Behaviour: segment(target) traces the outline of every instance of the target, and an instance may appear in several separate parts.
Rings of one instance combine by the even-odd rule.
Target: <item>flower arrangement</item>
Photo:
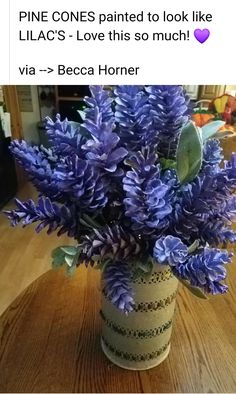
[[[81,264],[94,266],[103,269],[105,291],[112,303],[125,313],[132,311],[135,297],[129,283],[132,275],[149,275],[155,264],[168,264],[177,278],[197,295],[204,298],[206,293],[217,294],[226,293],[227,287],[223,282],[226,276],[225,264],[229,262],[232,255],[225,249],[228,243],[236,243],[236,232],[230,228],[236,216],[236,197],[233,193],[236,187],[236,153],[228,162],[224,161],[217,132],[224,122],[218,121],[209,123],[201,129],[191,122],[187,98],[181,86],[117,86],[110,92],[100,86],[91,86],[91,97],[85,97],[86,108],[81,114],[84,123],[78,124],[56,116],[56,121],[46,118],[46,131],[51,144],[51,149],[29,145],[24,141],[12,141],[11,150],[17,161],[24,169],[39,192],[38,202],[30,200],[23,202],[16,199],[16,210],[5,211],[13,226],[21,223],[25,226],[38,221],[37,232],[47,227],[48,234],[54,231],[75,238],[75,246],[63,246],[53,251],[53,266],[65,265],[70,273]]]

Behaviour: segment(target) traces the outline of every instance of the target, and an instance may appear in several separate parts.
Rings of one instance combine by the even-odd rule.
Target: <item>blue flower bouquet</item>
[[[36,232],[46,228],[49,234],[56,230],[59,235],[66,233],[75,239],[75,246],[63,246],[53,251],[53,266],[66,266],[69,273],[82,264],[101,268],[103,277],[103,294],[112,310],[126,319],[137,311],[137,295],[133,283],[149,283],[157,268],[156,278],[166,272],[168,277],[182,282],[191,292],[203,299],[208,294],[221,294],[227,292],[225,266],[233,256],[225,249],[228,244],[236,242],[236,232],[230,228],[236,214],[236,199],[234,192],[236,185],[236,153],[228,161],[224,161],[219,141],[221,121],[212,122],[199,129],[190,119],[188,100],[181,86],[120,86],[107,90],[100,86],[90,86],[91,96],[84,99],[87,106],[81,114],[82,124],[60,119],[58,114],[56,120],[46,119],[46,131],[51,145],[50,149],[29,145],[24,141],[12,141],[11,150],[20,166],[24,168],[30,180],[40,193],[37,203],[31,200],[23,202],[16,199],[16,209],[6,212],[13,226],[22,223],[24,227],[37,221]],[[118,328],[103,313],[103,321],[121,337],[122,327]],[[129,359],[147,357],[122,350],[122,356]],[[107,342],[110,354],[120,357],[119,350]],[[149,361],[160,355],[157,348],[153,357],[147,351]],[[135,334],[142,331],[139,326]],[[157,326],[153,321],[152,330]]]

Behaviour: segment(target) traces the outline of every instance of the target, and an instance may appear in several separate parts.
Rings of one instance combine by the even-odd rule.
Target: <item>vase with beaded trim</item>
[[[102,334],[101,343],[103,351],[109,360],[115,364],[123,368],[133,370],[144,370],[152,368],[158,365],[165,360],[169,353],[170,349],[170,344],[174,313],[178,281],[171,271],[169,267],[157,264],[150,277],[147,280],[142,277],[132,280],[131,284],[135,299],[134,310],[127,315],[121,312],[115,307],[104,293],[102,295],[102,306],[101,310],[102,326]]]

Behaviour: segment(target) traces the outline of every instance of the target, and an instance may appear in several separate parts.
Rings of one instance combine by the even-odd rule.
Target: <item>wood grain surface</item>
[[[38,235],[35,231],[36,224],[34,224],[23,229],[21,225],[15,228],[11,227],[8,219],[0,211],[0,315],[4,312],[9,305],[13,302],[18,295],[36,279],[51,268],[51,251],[59,245],[67,245],[75,243],[74,239],[70,238],[65,235],[59,237],[54,233],[48,236],[45,230]],[[17,196],[19,199],[24,201],[30,198],[36,199],[37,193],[31,185],[27,184],[19,192]],[[12,200],[3,209],[10,210],[15,208],[15,204]]]
[[[73,278],[66,277],[63,271],[50,271],[38,279],[17,298],[0,318],[0,392],[11,392],[209,392],[236,392],[236,261],[230,265],[230,291],[227,295],[212,297],[207,301],[197,299],[181,287],[177,300],[176,318],[172,338],[172,346],[169,358],[159,366],[149,371],[135,372],[120,369],[106,359],[100,348],[100,289],[99,272],[91,269],[80,268]]]

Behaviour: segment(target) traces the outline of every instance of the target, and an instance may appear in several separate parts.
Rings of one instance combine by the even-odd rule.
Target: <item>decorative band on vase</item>
[[[155,301],[147,302],[142,302],[134,306],[134,311],[137,312],[151,312],[166,308],[167,306],[171,305],[176,298],[177,291],[176,291],[166,298]]]
[[[106,317],[101,309],[100,314],[105,324],[112,330],[116,333],[126,337],[129,338],[140,339],[144,339],[153,338],[160,335],[169,329],[172,325],[172,320],[168,320],[167,322],[156,328],[154,328],[146,330],[135,330],[123,327],[106,318]]]
[[[151,275],[149,279],[147,280],[143,277],[135,278],[137,279],[132,279],[132,283],[137,284],[154,284],[159,283],[170,280],[170,279],[174,277],[174,276],[171,270],[169,269],[167,269],[167,270],[159,272],[155,272]]]
[[[115,356],[128,361],[138,362],[147,361],[153,360],[161,356],[167,349],[170,343],[170,341],[169,341],[163,346],[157,350],[154,351],[150,353],[146,353],[138,354],[125,352],[118,349],[109,343],[107,341],[103,336],[102,338],[103,342],[110,352],[114,354]]]
[[[158,301],[142,302],[134,305],[133,313],[134,312],[151,312],[166,308],[167,306],[171,305],[176,298],[177,291],[176,291],[169,296],[163,299],[157,300]],[[107,300],[110,301],[110,299],[107,294],[103,289],[102,293]]]

